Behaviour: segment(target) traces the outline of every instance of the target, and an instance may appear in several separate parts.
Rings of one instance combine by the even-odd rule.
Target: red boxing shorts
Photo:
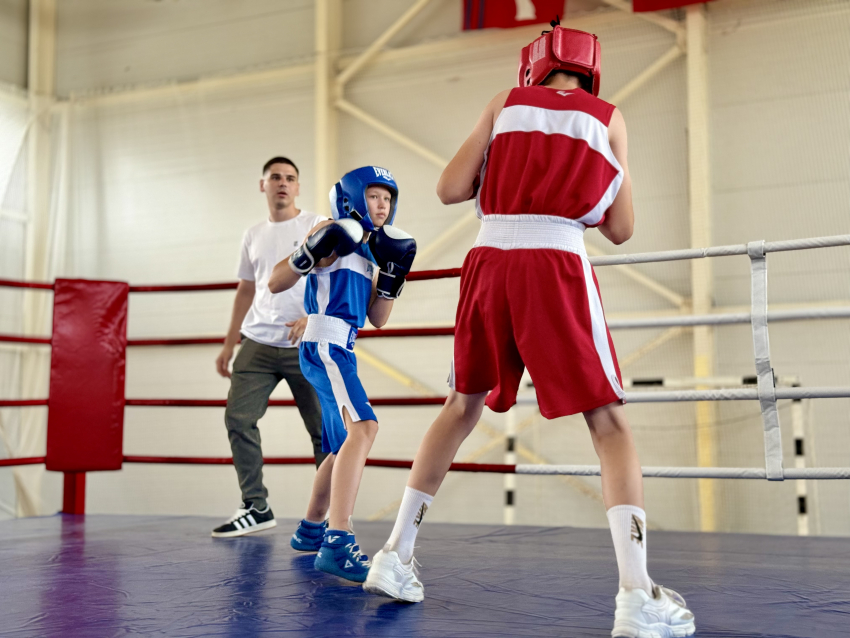
[[[514,405],[523,370],[527,367],[535,387],[541,414],[549,419],[591,410],[625,398],[614,347],[606,324],[595,274],[585,254],[583,242],[584,225],[565,218],[530,215],[486,215],[477,242],[464,261],[456,322],[453,365],[450,386],[465,395],[491,391],[485,402],[495,412],[504,412]]]

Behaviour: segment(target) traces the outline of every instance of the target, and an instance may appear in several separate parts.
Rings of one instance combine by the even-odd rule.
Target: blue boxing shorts
[[[347,410],[352,421],[377,420],[357,373],[357,363],[353,348],[357,328],[351,328],[354,332],[348,339],[331,341],[327,337],[327,331],[310,330],[312,323],[315,328],[314,317],[325,317],[321,315],[311,315],[299,349],[301,371],[318,394],[322,410],[322,452],[337,454],[348,436],[342,412],[343,407]]]

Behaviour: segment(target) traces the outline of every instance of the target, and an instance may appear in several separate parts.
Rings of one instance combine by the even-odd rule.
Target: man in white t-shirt
[[[299,194],[299,173],[295,163],[284,157],[274,157],[264,165],[260,188],[267,198],[269,219],[248,229],[244,235],[238,271],[239,282],[230,324],[224,346],[216,361],[217,371],[223,376],[231,378],[225,420],[243,500],[235,515],[212,532],[213,537],[234,537],[274,527],[276,522],[267,501],[268,491],[262,481],[263,459],[258,421],[265,413],[270,395],[281,380],[285,380],[290,388],[312,441],[317,468],[326,455],[322,451],[321,408],[314,390],[301,373],[297,346],[306,326],[306,313],[304,307],[305,278],[287,292],[273,295],[268,288],[268,279],[275,265],[287,257],[297,248],[312,229],[325,218],[296,208],[295,199]],[[227,370],[241,332],[242,343],[231,373]]]

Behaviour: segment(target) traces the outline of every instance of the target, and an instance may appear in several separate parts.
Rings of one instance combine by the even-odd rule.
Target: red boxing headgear
[[[544,33],[521,51],[518,78],[518,87],[540,85],[552,71],[559,70],[569,71],[588,77],[590,81],[591,91],[594,96],[598,96],[601,74],[601,47],[596,36],[587,32],[555,26],[552,31]]]

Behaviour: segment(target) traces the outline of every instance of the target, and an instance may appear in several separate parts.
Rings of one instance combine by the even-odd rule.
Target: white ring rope
[[[751,265],[751,312],[702,315],[690,315],[634,320],[614,320],[608,323],[609,329],[648,328],[749,323],[752,327],[757,388],[630,392],[625,394],[628,403],[644,403],[697,401],[759,400],[763,422],[765,454],[765,468],[644,467],[642,475],[650,477],[701,478],[737,478],[779,480],[788,479],[850,479],[850,468],[804,468],[784,469],[777,399],[850,398],[850,387],[775,388],[776,381],[770,360],[768,322],[850,317],[850,307],[778,311],[768,312],[766,253],[850,245],[850,235],[775,242],[758,241],[746,244],[646,253],[590,257],[593,266],[622,265],[740,255],[748,255]],[[564,474],[592,476],[601,474],[599,466],[577,465],[524,465],[516,465],[517,474]],[[537,405],[536,396],[517,397],[517,405]]]
[[[608,325],[610,330],[625,329],[684,327],[706,325],[723,325],[752,323],[752,315],[748,313],[717,313],[719,314],[689,315],[637,319],[609,320]],[[850,318],[850,306],[845,307],[826,307],[801,310],[780,310],[767,312],[767,322],[773,322],[824,319],[835,319]]]
[[[685,260],[712,257],[747,255],[747,244],[656,252],[588,257],[593,266],[627,265],[643,263]],[[764,253],[820,248],[844,246],[850,245],[850,235],[833,236],[774,242],[764,242]]]
[[[626,392],[626,403],[658,403],[681,402],[716,401],[759,400],[759,391],[754,388],[735,388],[729,389],[667,391],[654,391]],[[774,393],[777,400],[790,399],[839,398],[850,398],[850,387],[796,387],[792,388],[775,388]],[[517,405],[537,405],[537,399],[533,396],[522,396],[517,398]]]
[[[643,477],[674,478],[754,479],[768,479],[765,468],[719,467],[712,468],[698,467],[642,467]],[[601,474],[599,465],[552,465],[518,464],[515,470],[516,474],[531,475],[553,475],[598,476]],[[790,480],[826,479],[850,479],[850,467],[827,467],[825,468],[790,468],[784,470],[782,478]]]

